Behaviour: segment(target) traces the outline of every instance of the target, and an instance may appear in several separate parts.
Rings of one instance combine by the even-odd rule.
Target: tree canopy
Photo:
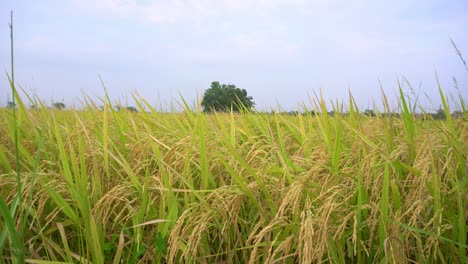
[[[247,95],[247,91],[245,89],[241,89],[232,84],[222,84],[222,85],[218,82],[212,82],[210,88],[205,91],[201,104],[204,112],[219,111],[229,111],[240,112],[241,109],[251,109],[255,104],[252,97]]]
[[[7,103],[7,108],[10,109],[16,108],[16,104],[14,102],[10,101]]]
[[[54,103],[53,106],[54,108],[60,110],[65,109],[65,107],[66,107],[64,103],[60,102],[56,103]]]
[[[126,109],[127,110],[131,112],[138,112],[138,111],[135,107],[131,106],[127,106]]]

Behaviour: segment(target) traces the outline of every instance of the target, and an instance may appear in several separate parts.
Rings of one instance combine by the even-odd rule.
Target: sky
[[[0,0],[0,66],[4,72],[0,76],[0,106],[5,105],[11,95],[7,75],[10,71],[10,38],[9,32],[10,10],[14,11],[15,82],[31,95],[35,94],[47,103],[63,102],[68,106],[79,107],[85,95],[95,98],[103,98],[105,93],[99,77],[101,76],[112,101],[132,105],[132,93],[137,93],[155,106],[167,107],[173,99],[180,102],[180,95],[193,104],[214,81],[234,85],[247,91],[254,98],[258,110],[268,110],[280,106],[286,110],[295,110],[303,103],[310,104],[309,98],[321,92],[326,100],[346,101],[350,90],[361,109],[372,108],[374,101],[379,107],[382,96],[381,85],[392,104],[396,106],[398,83],[402,83],[404,91],[414,98],[418,97],[420,105],[430,110],[440,107],[437,79],[446,93],[457,97],[459,93],[468,100],[468,73],[450,41],[454,41],[468,61],[468,0],[396,0],[392,1],[336,0],[153,0]]]

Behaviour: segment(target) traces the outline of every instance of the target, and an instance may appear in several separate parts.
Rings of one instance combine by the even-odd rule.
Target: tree
[[[238,112],[242,109],[251,109],[254,105],[253,98],[247,95],[247,90],[238,88],[234,85],[230,84],[222,84],[222,85],[218,82],[212,82],[210,88],[205,91],[201,104],[204,112],[219,111],[231,111]]]
[[[461,110],[457,110],[452,113],[452,117],[457,118],[463,118],[464,116],[464,112],[461,111]]]
[[[10,109],[16,108],[16,104],[14,102],[10,101],[7,103],[7,108]]]
[[[366,109],[364,112],[364,116],[365,115],[369,117],[374,117],[376,116],[375,111],[370,109]]]
[[[131,112],[138,112],[138,111],[135,107],[131,106],[127,106],[126,109],[127,110]]]
[[[56,103],[54,103],[53,106],[55,109],[61,110],[65,108],[66,107],[64,103],[60,102]]]
[[[446,119],[446,115],[444,109],[442,109],[441,105],[435,114],[433,114],[433,118],[435,119],[439,119],[441,120]]]

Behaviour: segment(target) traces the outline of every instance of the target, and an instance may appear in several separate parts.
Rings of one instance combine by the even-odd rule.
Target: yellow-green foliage
[[[346,263],[416,262],[421,263],[466,263],[467,183],[468,123],[460,118],[443,121],[420,120],[407,113],[400,117],[367,117],[359,114],[351,102],[350,115],[291,116],[247,113],[239,114],[186,112],[169,114],[155,112],[117,112],[107,105],[103,110],[26,110],[21,107],[17,112],[20,168],[23,199],[14,218],[18,231],[25,222],[21,237],[27,261],[34,263],[46,263],[39,260],[103,263],[162,263],[317,263],[321,262]],[[0,198],[11,208],[17,192],[15,167],[14,124],[11,110],[0,110]],[[8,237],[3,246],[3,261],[10,262],[15,254],[14,242],[10,238],[4,218],[0,218],[0,228]],[[317,109],[325,110],[325,103],[318,101]]]

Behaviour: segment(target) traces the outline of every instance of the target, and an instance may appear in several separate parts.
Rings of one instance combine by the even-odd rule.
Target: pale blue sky
[[[9,11],[14,10],[16,71],[16,82],[29,91],[34,91],[46,101],[63,101],[68,105],[78,102],[84,92],[92,96],[102,96],[104,92],[97,74],[102,76],[113,100],[125,100],[134,89],[151,103],[165,103],[181,94],[192,103],[212,82],[231,83],[247,90],[260,109],[274,107],[278,103],[288,110],[292,110],[310,94],[321,89],[327,99],[345,99],[350,88],[361,107],[367,108],[373,99],[380,103],[379,78],[388,96],[394,99],[397,80],[405,76],[420,92],[422,106],[436,108],[439,104],[435,70],[445,91],[454,95],[460,92],[466,99],[468,95],[468,74],[449,41],[451,37],[468,60],[468,0],[440,0],[353,1],[337,0],[219,0],[215,1],[195,0],[162,1],[140,0],[97,0],[43,1],[0,0],[0,66],[4,72],[9,70]],[[6,75],[0,76],[0,105],[4,105],[9,88]],[[452,76],[458,79],[459,91],[454,88]],[[424,93],[432,97],[432,105],[424,98]]]

